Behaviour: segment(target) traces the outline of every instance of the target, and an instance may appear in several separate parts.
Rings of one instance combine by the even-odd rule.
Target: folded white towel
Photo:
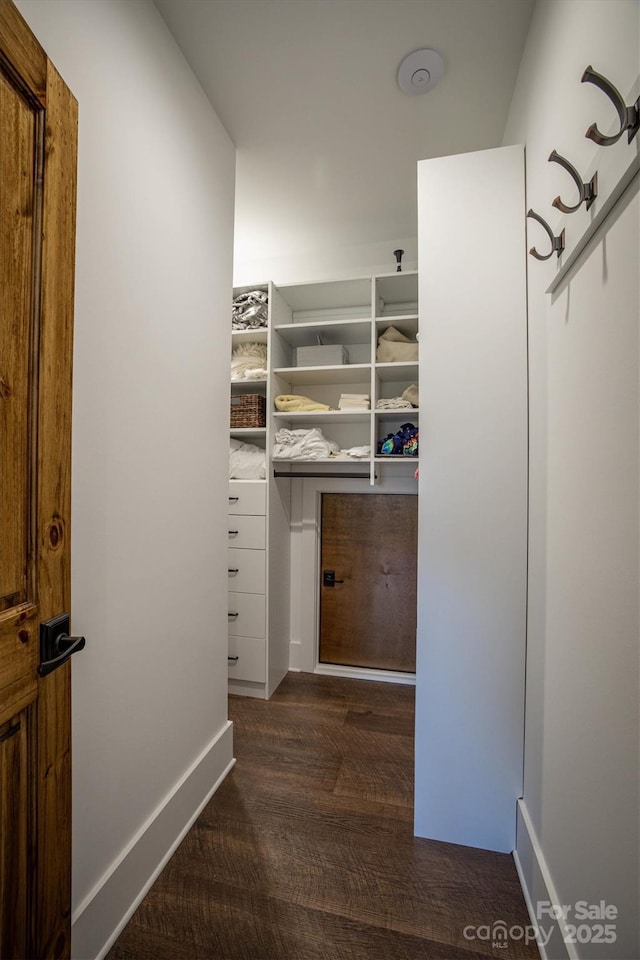
[[[316,402],[305,396],[299,395],[280,395],[275,398],[274,403],[277,411],[293,412],[327,411],[331,409],[328,405]]]

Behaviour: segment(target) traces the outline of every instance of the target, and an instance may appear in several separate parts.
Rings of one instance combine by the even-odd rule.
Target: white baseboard
[[[538,946],[542,960],[579,960],[574,944],[565,942],[566,922],[562,918],[555,920],[546,915],[538,917],[537,903],[544,901],[554,904],[561,904],[540,844],[524,800],[520,798],[517,805],[516,849],[513,855],[532,925],[539,927],[542,936],[547,943],[538,942]]]
[[[102,960],[124,928],[135,910],[202,810],[234,765],[233,750],[233,724],[228,721],[172,788],[75,911],[72,920],[72,957],[76,960]]]

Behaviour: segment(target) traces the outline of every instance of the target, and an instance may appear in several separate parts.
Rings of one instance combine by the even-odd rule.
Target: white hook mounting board
[[[611,147],[596,147],[593,161],[583,178],[587,183],[598,170],[599,194],[588,213],[584,207],[571,216],[564,216],[555,223],[553,229],[557,235],[564,226],[567,233],[566,249],[558,260],[558,269],[545,292],[555,295],[567,279],[587,246],[609,217],[614,208],[634,182],[640,171],[640,132],[629,145],[625,136]],[[635,102],[640,92],[640,75],[626,98],[627,103]],[[612,123],[612,133],[616,128],[616,123]]]

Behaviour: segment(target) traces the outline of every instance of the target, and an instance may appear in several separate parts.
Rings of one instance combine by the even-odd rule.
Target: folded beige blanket
[[[322,411],[327,411],[331,409],[328,405],[315,402],[307,397],[299,395],[280,395],[276,397],[274,402],[277,410],[285,412],[299,412]]]
[[[418,358],[418,345],[416,341],[412,341],[394,327],[390,325],[378,339],[378,345],[376,353],[376,358],[378,362],[417,362]]]

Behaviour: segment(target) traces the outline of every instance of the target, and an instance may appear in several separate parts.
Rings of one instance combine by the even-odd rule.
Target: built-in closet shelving
[[[268,325],[267,327],[248,330],[232,330],[232,350],[241,344],[254,343],[268,344]],[[260,380],[243,380],[231,382],[231,395],[236,396],[244,394],[259,394],[264,396],[267,403],[268,379]],[[247,428],[231,429],[230,436],[245,442],[253,443],[266,449],[266,427]],[[234,291],[234,295],[253,290],[262,290],[269,293],[269,284],[258,284],[246,287],[239,287]]]
[[[237,288],[234,294],[260,289],[269,293],[267,328],[232,332],[232,349],[242,343],[258,342],[267,344],[268,379],[232,381],[231,395],[261,394],[266,400],[266,426],[231,430],[231,437],[257,445],[266,451],[266,480],[230,481],[230,584],[229,663],[230,691],[242,694],[269,698],[288,669],[289,643],[289,556],[291,476],[360,476],[374,486],[387,476],[413,478],[418,457],[377,456],[378,441],[407,422],[419,425],[419,409],[375,410],[378,399],[399,397],[408,386],[418,383],[418,362],[380,363],[375,359],[379,336],[391,325],[413,341],[418,333],[418,274],[409,272],[354,279],[277,286],[270,282]],[[274,434],[284,426],[292,429],[317,427],[343,450],[367,445],[372,452],[365,459],[273,459]],[[349,362],[331,365],[301,366],[296,363],[296,348],[320,345],[345,346]],[[284,394],[302,395],[333,408],[327,411],[283,412],[275,410],[275,397]],[[370,410],[341,412],[338,407],[341,393],[366,394],[370,399]],[[259,536],[239,546],[234,540],[243,523]],[[243,514],[243,502],[252,513]]]
[[[230,692],[268,699],[288,670],[289,646],[289,481],[271,479],[267,468],[266,478],[253,480],[231,479],[229,485],[229,624],[228,669]],[[264,396],[267,413],[265,426],[230,428],[230,437],[263,448],[268,469],[271,442],[269,410],[272,402],[269,379],[231,381],[231,397],[250,394]],[[239,344],[256,343],[267,344],[267,367],[271,351],[271,325],[269,320],[264,328],[232,331],[231,344],[232,352]],[[236,288],[233,296],[254,290],[265,290],[271,303],[273,292],[272,284],[265,283]]]
[[[364,461],[327,459],[333,470],[353,470],[355,462],[374,484],[384,470],[415,472],[417,458],[376,456],[378,440],[396,431],[402,423],[411,422],[418,426],[419,411],[415,408],[395,411],[376,411],[377,400],[399,396],[410,384],[418,384],[418,363],[377,363],[376,356],[378,337],[391,325],[414,341],[418,332],[417,273],[412,272],[358,279],[292,285],[275,288],[271,314],[271,394],[301,394],[335,409],[329,411],[292,413],[271,411],[273,433],[283,425],[293,429],[317,426],[343,449],[366,445],[370,446],[372,455]],[[349,355],[349,363],[329,366],[296,366],[295,348],[320,344],[345,346]],[[370,396],[371,410],[362,412],[337,410],[341,393],[361,393]],[[290,463],[303,471],[305,462],[297,459]],[[318,469],[319,461],[312,461],[306,470]],[[282,468],[288,461],[272,461]]]

